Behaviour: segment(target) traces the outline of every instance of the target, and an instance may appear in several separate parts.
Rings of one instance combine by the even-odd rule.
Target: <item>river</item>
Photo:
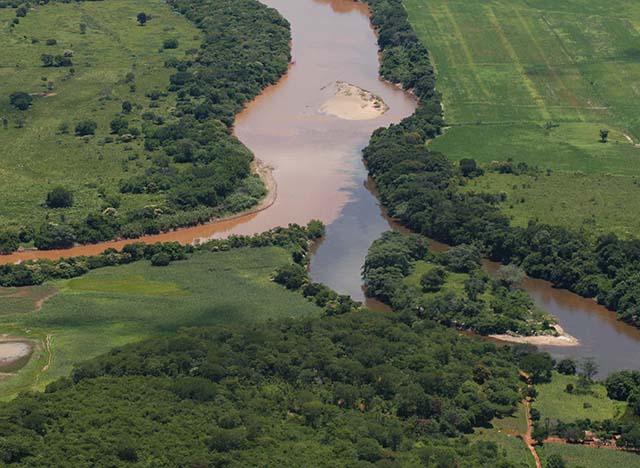
[[[375,34],[370,25],[367,7],[352,0],[261,0],[267,5],[275,8],[291,22],[293,63],[288,73],[278,84],[267,89],[236,117],[235,134],[264,163],[273,168],[272,174],[277,184],[277,198],[268,209],[234,219],[143,238],[145,242],[175,241],[190,243],[197,240],[234,234],[251,234],[294,222],[304,224],[315,217],[327,225],[327,236],[314,250],[309,271],[313,279],[327,284],[339,292],[362,300],[360,269],[369,245],[384,231],[391,227],[367,181],[366,170],[361,159],[361,151],[376,128],[394,123],[411,114],[416,104],[412,96],[378,78],[378,54]],[[615,320],[615,315],[593,302],[566,291],[553,289],[543,281],[527,279],[524,286],[539,307],[555,315],[566,331],[580,340],[582,346],[570,348],[548,348],[557,357],[596,357],[602,376],[615,369],[640,367],[640,331]],[[383,115],[364,120],[351,120],[323,114],[320,110],[331,96],[336,81],[347,82],[380,96],[390,109]],[[20,252],[0,259],[4,263],[27,259],[98,254],[107,247],[120,248],[129,241],[117,241],[60,251],[38,252]]]

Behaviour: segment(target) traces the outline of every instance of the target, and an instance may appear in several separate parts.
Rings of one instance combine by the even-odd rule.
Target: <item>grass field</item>
[[[6,398],[25,388],[41,388],[48,382],[69,373],[73,364],[109,350],[114,347],[148,337],[172,333],[181,327],[224,323],[255,322],[272,319],[321,313],[321,309],[313,305],[297,293],[291,292],[271,281],[270,277],[276,268],[290,261],[290,252],[276,247],[254,249],[237,249],[226,252],[198,252],[187,260],[173,263],[165,268],[153,267],[145,261],[132,264],[95,270],[82,277],[56,283],[59,293],[46,301],[40,311],[25,312],[19,308],[16,313],[0,315],[0,332],[39,338],[44,343],[46,335],[51,335],[53,359],[47,372],[41,373],[43,359],[35,358],[14,378],[0,382],[0,398]]]
[[[492,442],[498,445],[500,451],[502,450],[506,458],[518,468],[535,468],[534,459],[522,439],[515,435],[525,433],[527,429],[526,417],[523,405],[519,405],[518,410],[513,416],[500,419],[493,419],[491,428],[479,428],[475,429],[473,434],[468,437],[473,441],[479,441]]]
[[[508,198],[501,204],[501,208],[512,220],[512,224],[525,227],[531,219],[553,224],[569,226],[595,235],[612,232],[624,238],[640,233],[640,219],[633,214],[640,212],[640,179],[633,177],[618,177],[602,174],[587,175],[579,172],[554,172],[549,175],[542,173],[537,176],[488,173],[481,177],[471,180],[464,190],[493,193],[505,192]]]
[[[550,383],[536,385],[538,395],[531,406],[540,411],[542,421],[546,418],[568,422],[589,418],[594,421],[599,421],[607,419],[618,418],[624,414],[626,403],[613,401],[607,397],[606,390],[603,385],[595,384],[591,387],[591,393],[584,395],[570,394],[565,391],[566,385],[570,383],[576,385],[578,376],[567,376],[554,372]],[[591,407],[585,408],[585,402]]]
[[[637,468],[640,464],[640,455],[632,453],[605,449],[597,449],[579,445],[557,444],[546,444],[536,449],[541,459],[544,467],[547,459],[550,455],[555,454],[561,455],[565,461],[568,467],[583,468],[604,468],[608,467],[623,468]]]
[[[471,157],[482,163],[509,158],[566,174],[583,171],[595,198],[604,198],[613,184],[627,188],[632,182],[631,177],[640,175],[640,148],[633,145],[640,140],[640,115],[637,111],[637,101],[640,94],[640,4],[632,0],[615,0],[605,3],[592,0],[574,0],[559,2],[548,0],[431,0],[404,0],[411,22],[431,53],[437,72],[437,88],[442,95],[446,121],[450,128],[430,144],[433,149],[442,151],[453,159]],[[582,223],[583,215],[600,217],[600,207],[582,206],[580,219],[572,218],[571,210],[582,201],[574,194],[575,183],[567,191],[562,176],[546,181],[547,185],[535,189],[538,196],[514,216],[524,218],[524,210],[543,221],[558,222],[574,227]],[[640,232],[634,222],[632,211],[622,209],[609,216],[621,231]],[[613,175],[616,182],[598,187],[598,178],[606,174]],[[609,143],[599,142],[599,129],[610,129]],[[568,207],[557,206],[551,215],[547,207],[558,200],[558,194]],[[497,176],[481,184],[503,186],[509,182],[496,182]],[[633,203],[640,203],[640,196],[635,196]],[[598,225],[605,228],[609,223],[603,221]]]
[[[104,143],[110,132],[109,123],[121,110],[122,101],[129,100],[134,106],[130,120],[133,127],[142,128],[140,114],[148,111],[167,116],[176,102],[171,96],[155,101],[158,107],[149,108],[151,101],[145,94],[155,90],[166,91],[172,70],[164,67],[164,61],[173,56],[183,58],[186,50],[199,47],[198,29],[160,0],[114,0],[106,2],[59,2],[34,8],[12,29],[9,24],[16,14],[14,9],[0,9],[0,41],[4,45],[0,61],[0,120],[7,119],[6,128],[0,126],[0,225],[7,226],[46,219],[43,204],[47,192],[57,185],[74,190],[75,206],[65,211],[66,220],[75,220],[101,208],[102,201],[98,194],[117,194],[119,179],[142,172],[151,163],[144,158],[141,138],[127,143]],[[42,67],[41,54],[57,55],[72,50],[73,75],[68,67]],[[25,112],[10,107],[9,96],[14,91],[24,91],[34,95],[33,105]],[[95,137],[74,137],[75,124],[82,119],[93,119],[98,125]],[[122,197],[122,210],[154,202],[151,195],[128,195]],[[178,38],[179,49],[159,51],[164,39]],[[153,17],[143,28],[136,23],[136,16],[142,10]],[[59,130],[63,122],[69,125],[69,134],[62,134]],[[128,72],[136,77],[130,82],[124,82]],[[56,45],[47,45],[47,39],[56,39]],[[17,128],[20,119],[24,119],[23,128]],[[45,92],[52,94],[46,97],[36,95]]]

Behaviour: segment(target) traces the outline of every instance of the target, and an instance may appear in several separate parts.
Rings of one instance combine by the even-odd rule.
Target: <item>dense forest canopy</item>
[[[78,366],[71,375],[49,385],[45,393],[25,394],[0,408],[0,453],[7,466],[263,466],[425,466],[509,466],[494,443],[469,444],[463,436],[475,426],[487,424],[494,416],[511,414],[520,399],[520,385],[516,368],[518,357],[508,349],[465,337],[431,322],[406,323],[395,316],[370,312],[360,312],[331,317],[294,321],[282,321],[256,326],[187,329],[176,337],[157,339],[125,347]]]

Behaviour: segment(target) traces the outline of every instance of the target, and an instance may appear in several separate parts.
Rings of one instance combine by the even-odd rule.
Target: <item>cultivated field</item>
[[[638,108],[640,91],[640,4],[632,0],[615,0],[605,3],[589,0],[554,1],[550,0],[496,0],[489,2],[478,0],[404,0],[412,23],[431,53],[437,71],[438,89],[442,95],[446,121],[452,127],[430,144],[433,149],[440,150],[453,159],[471,157],[483,163],[511,158],[547,169],[572,173],[579,171],[589,177],[607,174],[618,177],[625,188],[631,182],[628,177],[640,175],[640,148],[634,146],[640,141],[640,114]],[[638,233],[638,228],[629,222],[630,210],[616,210],[616,223]],[[558,212],[547,218],[548,209],[541,205],[530,206],[532,212],[544,221],[558,221]],[[554,188],[545,188],[556,202],[565,185],[559,177]],[[568,205],[567,213],[581,201],[569,192],[563,195]],[[607,188],[592,184],[589,189],[596,198],[604,196]],[[600,129],[610,129],[608,144],[600,143]],[[569,220],[570,225],[580,224],[592,214],[599,215],[595,208],[577,222]]]
[[[56,3],[31,9],[14,28],[8,27],[16,12],[12,9],[0,9],[0,41],[4,47],[0,59],[0,176],[0,226],[15,226],[44,221],[46,211],[43,205],[47,192],[58,185],[73,190],[75,200],[73,208],[65,210],[66,220],[77,220],[102,208],[103,200],[99,195],[110,196],[118,194],[119,181],[145,170],[151,163],[144,158],[141,138],[125,143],[119,142],[110,133],[110,121],[120,112],[123,101],[130,101],[134,108],[128,116],[132,127],[143,128],[141,115],[146,112],[167,116],[176,101],[170,96],[151,101],[146,94],[156,91],[166,92],[172,70],[163,66],[169,57],[185,58],[185,51],[199,46],[198,29],[160,0],[114,0],[106,2]],[[10,106],[9,96],[17,90],[33,94],[33,104],[24,112]],[[43,67],[42,54],[58,55],[66,53],[71,55],[72,67]],[[75,124],[88,118],[98,124],[95,137],[74,137]],[[153,201],[152,195],[124,195],[122,199],[122,209],[145,205]],[[161,51],[164,39],[178,38],[180,48]],[[142,28],[136,21],[136,15],[142,10],[152,17]],[[58,221],[58,214],[52,214],[51,221]]]
[[[236,249],[226,252],[198,252],[186,260],[173,263],[166,267],[153,267],[146,261],[95,270],[79,278],[57,282],[58,294],[46,301],[40,311],[26,312],[24,307],[17,308],[13,314],[4,306],[0,318],[0,332],[38,338],[46,342],[46,335],[51,335],[52,361],[47,371],[42,373],[43,359],[33,359],[16,377],[0,382],[0,398],[12,395],[18,390],[34,387],[41,388],[49,381],[68,374],[73,364],[127,343],[148,337],[172,333],[182,327],[227,323],[250,322],[320,313],[321,309],[312,304],[301,295],[272,282],[270,278],[276,268],[290,262],[290,253],[282,248],[269,247],[250,249]],[[7,295],[13,291],[3,290]]]

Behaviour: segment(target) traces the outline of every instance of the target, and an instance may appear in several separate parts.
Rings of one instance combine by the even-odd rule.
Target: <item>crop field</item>
[[[272,282],[270,277],[277,267],[290,262],[290,253],[277,247],[236,249],[226,252],[198,252],[186,260],[173,263],[166,267],[153,267],[147,261],[95,270],[82,277],[55,283],[60,292],[44,303],[40,311],[25,312],[19,308],[16,313],[0,315],[0,332],[18,335],[44,337],[51,334],[52,362],[47,372],[41,374],[42,360],[33,359],[16,377],[0,382],[0,398],[9,396],[22,389],[32,387],[41,388],[48,382],[69,373],[73,364],[109,350],[114,347],[148,337],[172,333],[182,327],[244,322],[258,322],[270,319],[318,314],[322,311],[300,295]]]
[[[0,42],[4,45],[0,61],[0,187],[0,226],[15,226],[44,220],[46,213],[43,203],[47,192],[60,185],[74,191],[74,207],[65,210],[66,221],[73,221],[102,208],[102,196],[116,195],[120,179],[145,171],[150,163],[143,157],[141,137],[128,142],[119,142],[110,135],[109,123],[121,110],[122,102],[129,101],[134,107],[129,117],[132,127],[142,128],[141,114],[148,112],[167,117],[176,100],[170,96],[151,101],[146,94],[156,91],[166,92],[171,71],[163,65],[169,57],[183,58],[188,50],[199,47],[198,29],[160,0],[114,0],[107,2],[63,2],[33,8],[14,28],[9,26],[16,13],[13,9],[0,9]],[[57,55],[68,53],[71,57],[72,67],[43,67],[42,54]],[[16,110],[10,104],[10,95],[18,90],[31,94],[34,100],[28,110]],[[74,137],[75,124],[89,118],[97,123],[96,135],[91,137]],[[145,205],[154,201],[153,195],[123,195],[122,209]],[[161,50],[164,39],[178,39],[178,49]],[[143,27],[136,22],[136,15],[142,10],[152,17]],[[58,214],[52,214],[51,221],[58,221]]]
[[[607,449],[598,449],[585,446],[564,444],[546,444],[536,449],[544,465],[547,459],[550,455],[555,454],[562,456],[568,467],[597,468],[607,467],[626,468],[634,468],[640,465],[640,455],[633,453]]]
[[[640,124],[637,108],[640,88],[640,3],[630,0],[597,1],[505,0],[484,1],[478,0],[404,0],[410,20],[422,40],[430,50],[437,73],[437,87],[442,96],[448,130],[429,144],[454,159],[473,158],[482,163],[510,158],[546,169],[572,174],[578,171],[589,179],[606,174],[613,176],[624,186],[631,183],[631,177],[640,175]],[[550,194],[545,202],[530,202],[526,208],[543,221],[565,223],[558,212],[567,213],[581,201],[569,190],[564,194],[564,180],[560,177],[551,180],[555,185],[537,189],[540,194]],[[631,211],[617,210],[615,223],[628,226],[633,233],[640,232],[631,219]],[[568,204],[567,210],[558,206],[551,216],[545,205],[557,200],[558,192]],[[610,186],[600,187],[593,183],[590,188],[596,198],[605,197]],[[600,129],[609,129],[608,143],[600,142]],[[599,216],[597,206],[590,210],[583,208],[589,215]],[[569,219],[566,224],[574,226],[576,220]]]

